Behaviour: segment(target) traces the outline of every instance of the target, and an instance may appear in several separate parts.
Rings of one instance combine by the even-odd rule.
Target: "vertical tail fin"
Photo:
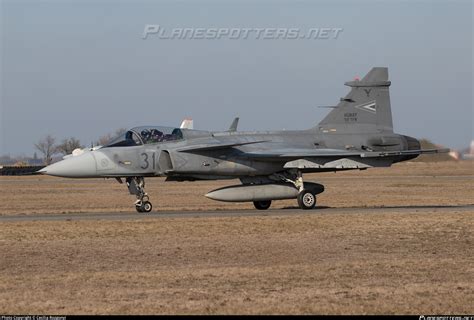
[[[393,127],[389,91],[390,81],[388,81],[388,68],[375,67],[360,80],[356,80],[344,83],[352,89],[327,116],[318,124],[317,128],[324,132],[341,132],[345,133],[372,132],[393,132]]]

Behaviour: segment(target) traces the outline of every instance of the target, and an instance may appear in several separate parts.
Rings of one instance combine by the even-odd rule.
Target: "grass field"
[[[318,181],[326,186],[326,191],[318,199],[320,206],[360,208],[339,213],[329,213],[323,209],[296,215],[240,217],[215,217],[142,219],[139,214],[134,221],[46,221],[0,222],[0,314],[66,314],[205,313],[273,314],[284,313],[364,313],[455,314],[474,313],[474,210],[461,210],[461,206],[474,204],[474,162],[445,162],[440,163],[407,163],[385,169],[307,176],[307,180]],[[0,206],[1,215],[33,215],[38,213],[119,212],[133,211],[133,197],[127,194],[126,187],[111,180],[73,180],[36,177],[1,177],[2,199]],[[228,182],[163,183],[161,179],[148,179],[147,187],[158,214],[160,210],[223,210],[250,209],[252,205],[219,203],[206,199],[201,195]],[[271,208],[296,207],[295,201],[280,201]],[[388,206],[390,210],[365,210],[364,206]],[[422,206],[440,207],[427,209]]]
[[[364,171],[355,171],[305,175],[306,181],[314,181],[325,185],[326,191],[318,196],[318,205],[334,207],[375,206],[474,204],[473,182],[474,176],[474,161],[451,162],[423,163],[417,162],[397,164],[390,168],[377,168]],[[129,194],[125,184],[120,184],[114,179],[70,179],[41,176],[9,177],[0,177],[0,184],[3,201],[0,202],[0,215],[48,213],[95,212],[129,212],[134,210],[135,197]],[[240,184],[239,180],[192,182],[164,182],[163,178],[146,178],[146,190],[149,194],[155,211],[214,210],[253,209],[252,203],[226,203],[210,200],[202,196],[209,191],[227,185]],[[271,208],[296,207],[296,200],[275,201]]]

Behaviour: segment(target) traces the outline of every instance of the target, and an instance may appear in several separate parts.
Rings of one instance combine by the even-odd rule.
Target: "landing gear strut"
[[[138,212],[145,212],[147,213],[152,211],[152,205],[147,194],[144,189],[145,185],[144,177],[127,177],[126,182],[128,189],[130,193],[136,195],[137,200],[135,202],[135,207]]]

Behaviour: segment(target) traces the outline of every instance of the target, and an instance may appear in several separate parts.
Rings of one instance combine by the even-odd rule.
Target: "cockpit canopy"
[[[146,144],[150,144],[171,141],[179,140],[183,139],[183,135],[181,129],[177,128],[157,126],[152,127],[148,126],[144,126],[142,127],[136,127],[129,130],[124,133],[111,141],[106,145],[102,148],[109,147],[119,147],[134,146]]]

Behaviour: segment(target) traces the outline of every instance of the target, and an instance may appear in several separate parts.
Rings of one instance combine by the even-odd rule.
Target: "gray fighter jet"
[[[273,200],[296,199],[301,209],[312,209],[316,203],[316,195],[325,190],[321,184],[303,181],[303,173],[351,170],[363,170],[373,167],[389,167],[394,163],[412,159],[423,153],[436,153],[449,151],[439,149],[421,150],[419,141],[411,137],[394,133],[389,93],[388,69],[376,67],[360,80],[345,82],[350,90],[318,125],[306,130],[289,131],[237,132],[238,117],[227,131],[219,132],[152,126],[137,127],[129,130],[106,145],[92,150],[83,150],[39,171],[44,174],[55,176],[75,178],[115,178],[121,183],[125,180],[130,193],[136,195],[135,207],[138,212],[149,212],[153,209],[145,189],[145,177],[166,177],[166,181],[184,181],[230,179],[240,178],[241,184],[210,191],[206,196],[211,199],[232,202],[253,202],[257,209],[264,210],[269,208]]]

